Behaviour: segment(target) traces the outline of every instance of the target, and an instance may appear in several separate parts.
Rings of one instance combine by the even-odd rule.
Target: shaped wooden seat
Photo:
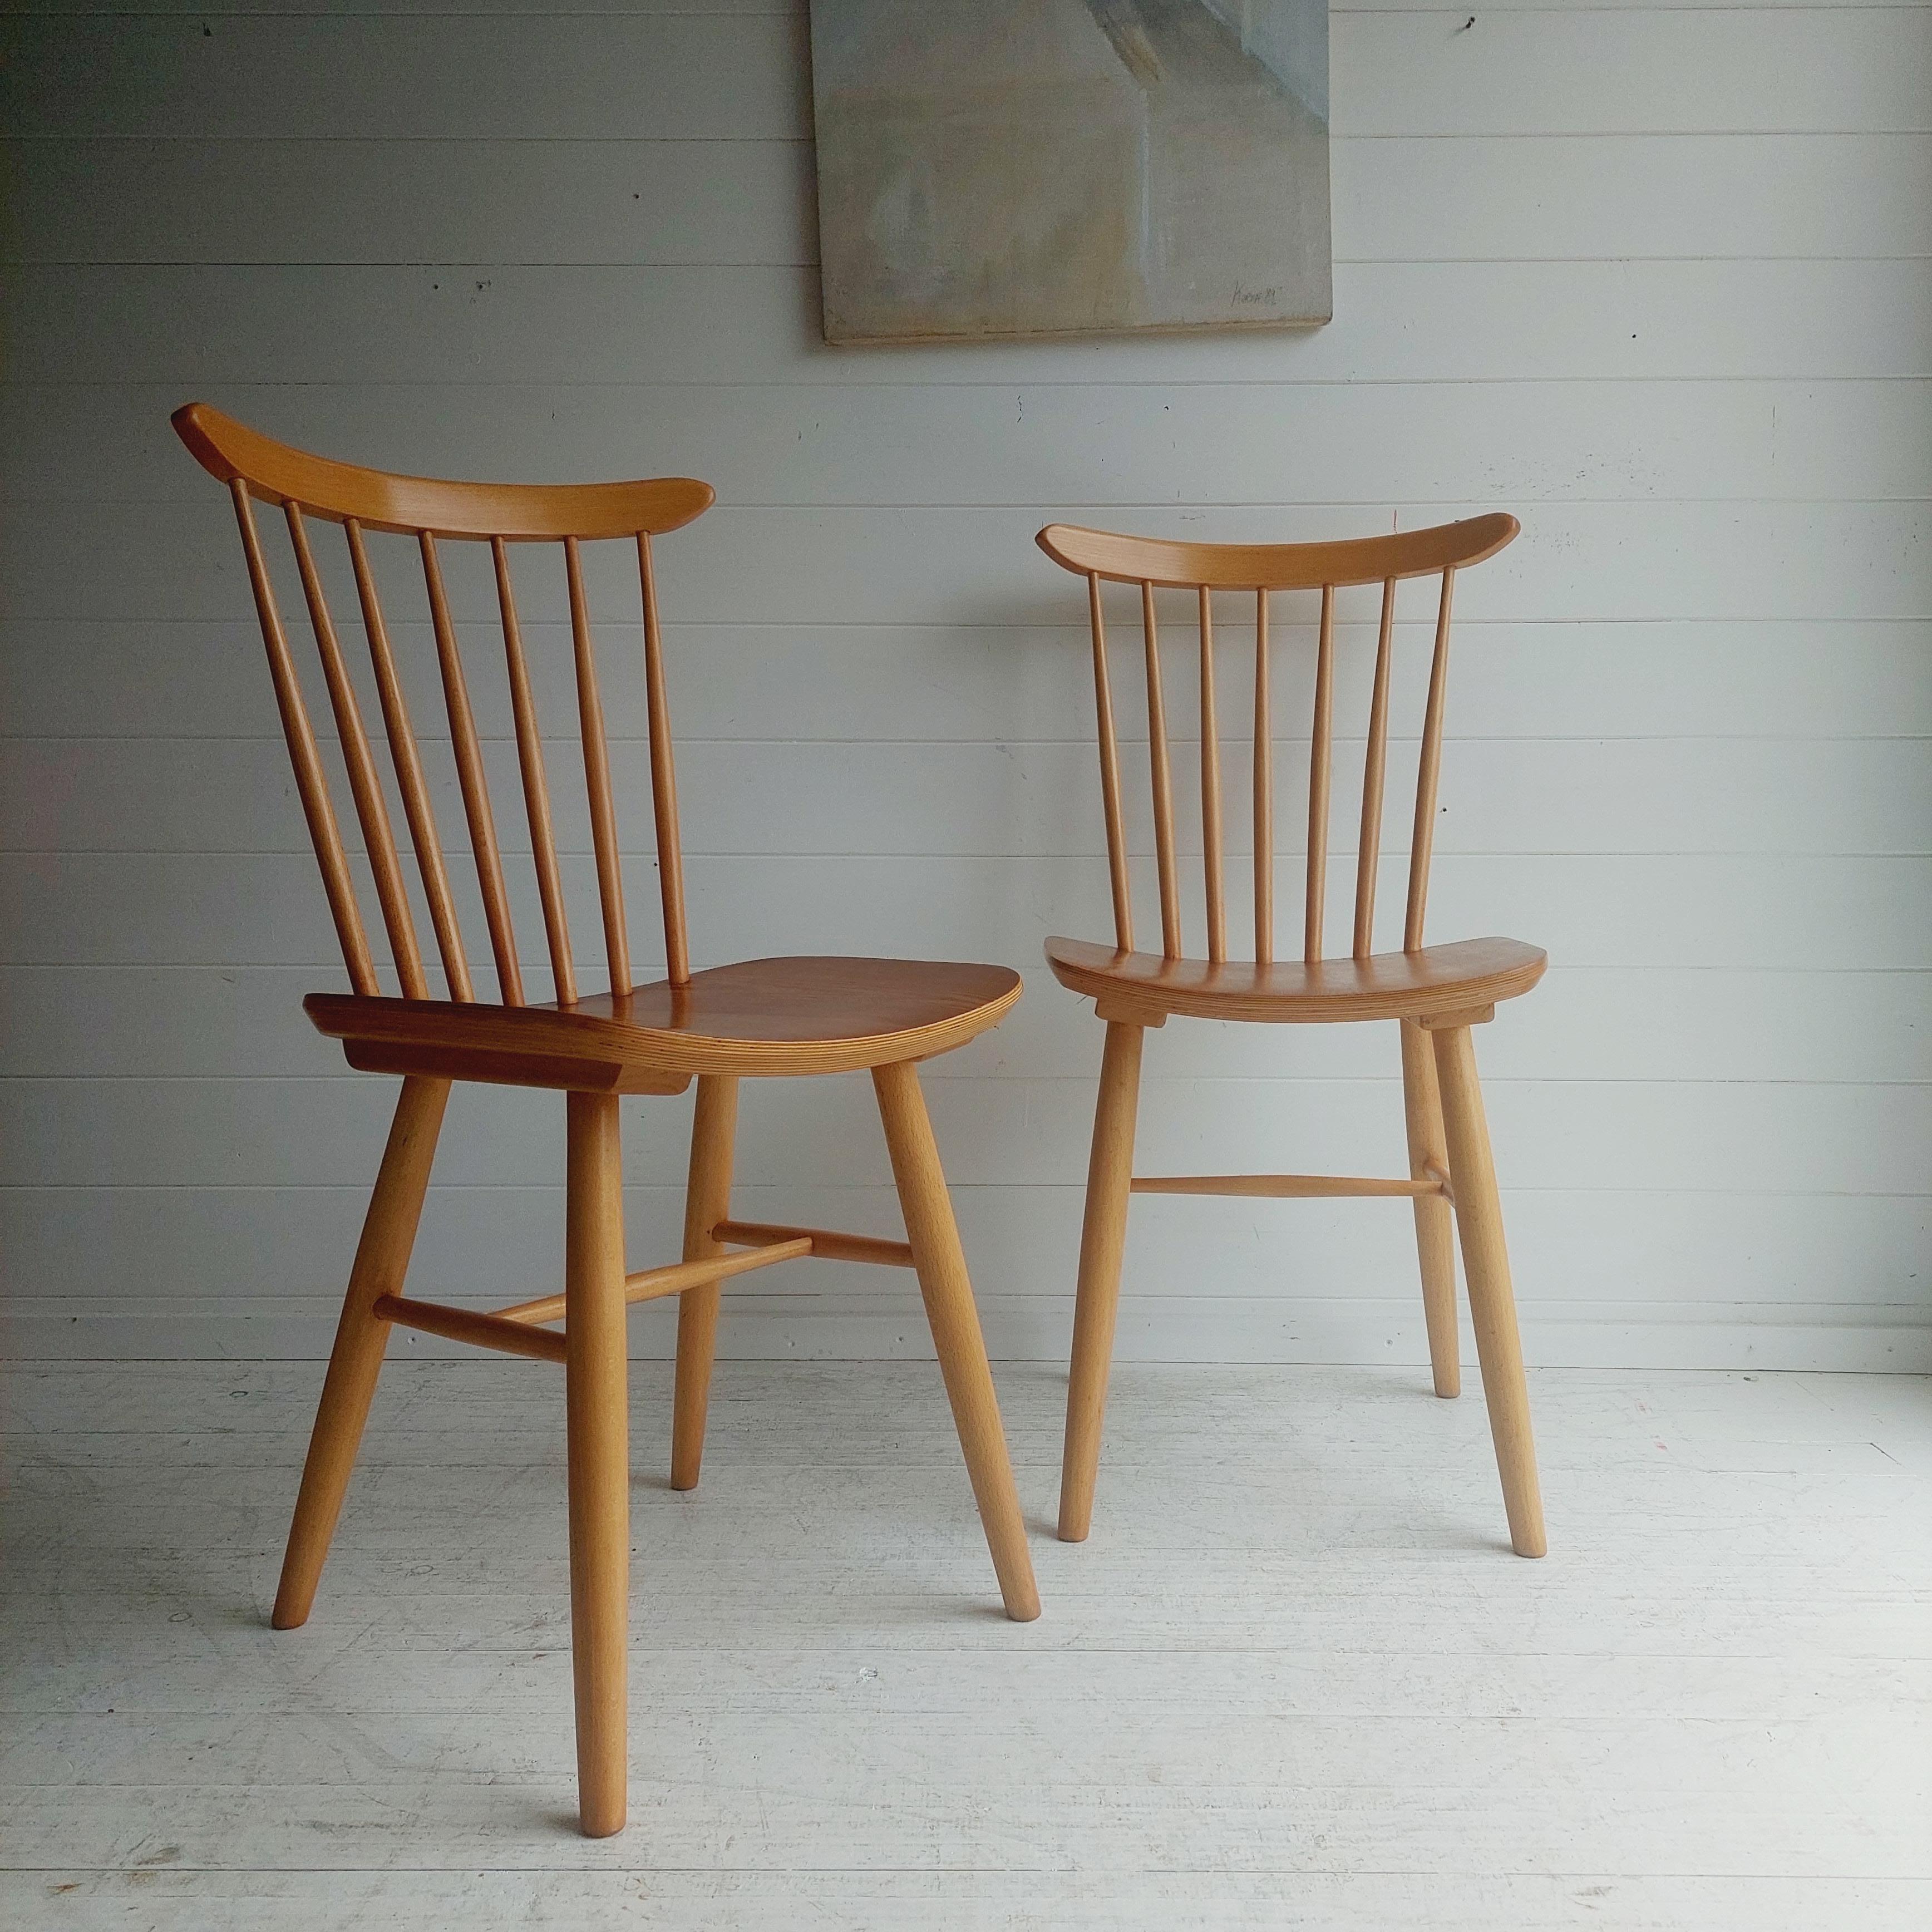
[[[1159,1026],[1169,1014],[1278,1024],[1322,1024],[1375,1019],[1421,1019],[1444,1014],[1472,1014],[1529,990],[1540,980],[1547,962],[1544,950],[1510,939],[1489,938],[1354,958],[1262,962],[1178,959],[1056,937],[1046,942],[1046,958],[1060,983],[1097,1000],[1102,1017]]]
[[[629,1480],[625,1312],[632,1302],[680,1297],[671,1484],[686,1490],[698,1482],[722,1283],[774,1263],[814,1256],[915,1270],[1007,1615],[1036,1617],[1039,1602],[978,1317],[914,1062],[958,1046],[997,1022],[1018,994],[1018,976],[1003,967],[830,958],[766,959],[693,972],[686,934],[678,814],[651,542],[710,507],[710,486],[686,478],[568,487],[478,484],[394,476],[326,460],[275,442],[198,404],[173,418],[183,442],[231,494],[286,739],[352,990],[311,996],[307,1010],[356,1067],[404,1076],[396,1112],[358,1249],[296,1504],[272,1621],[286,1629],[308,1618],[394,1324],[564,1366],[568,1426],[568,1535],[580,1819],[586,1834],[614,1833],[626,1820]],[[567,1216],[563,1291],[491,1311],[417,1300],[401,1292],[452,1081],[552,1088],[565,1095]],[[733,1220],[729,1204],[740,1078],[869,1070],[906,1223],[905,1240]],[[635,984],[582,546],[615,538],[634,553],[638,598],[626,614],[641,645],[665,968],[662,980]],[[544,735],[512,584],[512,547],[538,542],[562,548],[580,739],[609,991],[580,994],[545,768]],[[530,1000],[441,546],[448,541],[488,545],[522,796],[554,997],[547,1006]],[[370,534],[400,536],[418,568],[498,997],[479,994],[380,597]],[[681,1262],[632,1274],[625,1267],[618,1095],[678,1093],[697,1079]],[[344,842],[255,514],[260,502],[284,520],[364,850],[352,859]],[[312,520],[341,528],[392,771],[381,773],[310,538]],[[400,798],[447,994],[434,998],[389,812],[388,784]],[[400,997],[385,991],[356,888],[366,863]]]
[[[350,1064],[365,1070],[410,1072],[453,1070],[460,1056],[489,1054],[493,1069],[458,1076],[503,1083],[633,1093],[680,1092],[694,1075],[793,1076],[857,1070],[949,1052],[997,1023],[1020,994],[1020,976],[1005,967],[818,956],[757,960],[694,972],[684,985],[661,981],[625,992],[587,994],[571,1004],[511,1007],[324,994],[308,995],[304,1009],[322,1033],[344,1041]]]
[[[1540,949],[1507,938],[1425,946],[1423,933],[1438,805],[1453,587],[1456,572],[1495,554],[1517,534],[1514,518],[1492,514],[1395,536],[1304,544],[1216,544],[1145,538],[1056,525],[1039,533],[1046,554],[1086,581],[1115,933],[1114,945],[1056,937],[1046,953],[1060,983],[1091,998],[1106,1025],[1083,1228],[1058,1530],[1064,1540],[1082,1540],[1090,1527],[1130,1195],[1178,1193],[1285,1198],[1390,1196],[1412,1202],[1435,1389],[1446,1397],[1460,1391],[1452,1206],[1514,1548],[1527,1557],[1543,1555],[1546,1541],[1513,1294],[1471,1030],[1540,980],[1546,961]],[[1144,1034],[1175,1016],[1275,1024],[1395,1022],[1400,1028],[1410,1169],[1407,1178],[1294,1174],[1135,1175],[1133,1156]],[[1316,592],[1300,958],[1276,959],[1274,592]],[[1420,727],[1402,951],[1375,951],[1399,584],[1416,576],[1439,579],[1426,694]],[[1350,952],[1330,958],[1324,947],[1334,766],[1338,592],[1358,585],[1380,586],[1379,620],[1365,724]],[[1237,592],[1252,610],[1254,644],[1251,745],[1252,959],[1229,957],[1214,600]],[[1130,848],[1102,586],[1111,582],[1137,590],[1154,856],[1162,946],[1159,954],[1136,950]],[[1160,592],[1186,592],[1197,657],[1203,950],[1190,953],[1184,928],[1180,845],[1157,611]]]

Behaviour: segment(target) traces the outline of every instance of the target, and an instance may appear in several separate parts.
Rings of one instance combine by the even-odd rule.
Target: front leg
[[[1038,1618],[1040,1609],[1022,1514],[975,1302],[942,1168],[914,1064],[904,1062],[874,1068],[873,1077],[909,1240],[938,1356],[1008,1616],[1022,1622]]]
[[[627,1662],[629,1541],[626,1300],[618,1100],[615,1095],[572,1092],[567,1096],[568,1122],[566,1346],[570,1577],[580,1823],[586,1836],[607,1837],[622,1828],[627,1813]]]

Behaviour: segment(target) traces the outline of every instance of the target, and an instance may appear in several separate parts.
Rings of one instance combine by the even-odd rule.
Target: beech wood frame
[[[1049,939],[1046,958],[1061,984],[1090,998],[1106,1026],[1080,1256],[1058,1533],[1078,1542],[1090,1532],[1130,1196],[1136,1192],[1273,1198],[1406,1197],[1413,1208],[1434,1390],[1445,1398],[1460,1393],[1454,1248],[1458,1234],[1513,1549],[1538,1557],[1547,1549],[1515,1306],[1471,1030],[1540,981],[1547,961],[1541,950],[1507,938],[1426,946],[1424,931],[1440,776],[1452,600],[1456,572],[1494,555],[1518,534],[1514,518],[1492,513],[1446,526],[1381,538],[1300,544],[1217,544],[1141,538],[1060,525],[1040,532],[1040,548],[1087,584],[1102,795],[1115,927],[1114,944]],[[1144,1033],[1175,1015],[1269,1023],[1399,1022],[1410,1172],[1407,1179],[1318,1175],[1136,1176],[1133,1156]],[[1273,592],[1318,592],[1300,958],[1276,959]],[[1376,954],[1373,940],[1385,797],[1396,587],[1404,579],[1438,579],[1433,648],[1418,752],[1402,951]],[[1360,799],[1351,952],[1339,959],[1325,954],[1338,591],[1378,584],[1382,592]],[[1230,958],[1227,938],[1214,600],[1216,592],[1253,598],[1252,959]],[[1130,864],[1102,584],[1138,589],[1161,952],[1136,951]],[[1156,592],[1192,593],[1201,712],[1201,827],[1207,958],[1186,957]]]
[[[203,404],[188,404],[172,420],[185,445],[231,494],[283,725],[352,992],[310,995],[306,1010],[357,1068],[403,1076],[396,1112],[355,1259],[297,1500],[272,1621],[287,1630],[309,1617],[393,1326],[563,1366],[567,1416],[569,1552],[580,1823],[588,1835],[609,1835],[626,1822],[629,1476],[626,1310],[642,1300],[680,1298],[672,1486],[698,1483],[722,1286],[766,1266],[812,1256],[912,1269],[918,1279],[1007,1616],[1034,1618],[1040,1602],[978,1316],[914,1063],[961,1045],[998,1022],[1019,994],[1019,977],[1005,968],[866,959],[774,959],[692,971],[686,932],[676,790],[651,541],[701,514],[714,493],[687,478],[574,486],[494,485],[398,476],[328,460],[274,442]],[[567,1201],[564,1290],[488,1312],[414,1299],[402,1292],[452,1082],[548,1088],[566,1096]],[[732,1154],[741,1077],[869,1071],[907,1224],[905,1241],[731,1219]],[[666,978],[634,983],[616,814],[580,545],[613,538],[635,547]],[[512,578],[511,544],[556,542],[565,557],[582,752],[610,990],[579,994],[538,716]],[[528,1000],[490,796],[438,546],[446,540],[486,543],[493,566],[523,795],[556,1000]],[[500,999],[478,998],[365,538],[372,531],[412,538],[419,560]],[[625,1268],[619,1095],[679,1094],[697,1082],[682,1261],[635,1273]],[[286,522],[400,997],[385,994],[255,512],[268,504]],[[448,990],[433,994],[380,770],[310,539],[311,519],[343,527],[396,786]]]

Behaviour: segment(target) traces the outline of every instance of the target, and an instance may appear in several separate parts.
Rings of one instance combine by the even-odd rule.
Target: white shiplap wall
[[[705,958],[812,949],[1001,958],[1028,970],[1029,996],[1002,1031],[931,1071],[930,1090],[995,1353],[1053,1358],[1065,1347],[1099,1028],[1037,965],[1046,932],[1106,931],[1078,594],[1029,541],[1048,516],[1203,535],[1362,532],[1506,506],[1525,536],[1464,586],[1433,936],[1508,931],[1549,945],[1550,978],[1481,1037],[1530,1352],[1543,1362],[1932,1366],[1925,1278],[1932,932],[1932,10],[1924,7],[1486,7],[1478,14],[1336,6],[1332,26],[1336,321],[1316,334],[832,352],[818,340],[805,22],[784,0],[615,5],[249,0],[90,8],[15,7],[0,92],[15,146],[5,280],[4,510],[4,1263],[15,1348],[41,1354],[305,1354],[324,1350],[389,1096],[307,1030],[298,994],[340,980],[275,728],[225,500],[174,445],[166,413],[198,394],[294,442],[395,468],[554,478],[687,470],[716,482],[721,507],[663,550],[696,941]],[[1169,1202],[1136,1207],[1122,1353],[1189,1358],[1421,1360],[1408,1218],[1400,1206]],[[1151,1045],[1142,1142],[1148,1168],[1401,1165],[1394,1040],[1357,1029],[1292,1036],[1177,1023]],[[454,1106],[419,1257],[421,1292],[507,1299],[556,1279],[560,1248],[559,1104],[472,1090]],[[886,1229],[894,1215],[866,1088],[848,1079],[748,1094],[741,1166],[749,1213]],[[737,1292],[725,1346],[747,1354],[898,1353],[926,1346],[907,1283],[824,1268]],[[686,1102],[636,1103],[628,1124],[633,1255],[672,1253]],[[634,766],[640,720],[611,634],[613,725]]]

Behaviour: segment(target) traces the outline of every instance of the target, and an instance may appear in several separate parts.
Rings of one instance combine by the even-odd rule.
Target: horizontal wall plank
[[[398,266],[53,265],[16,267],[0,288],[11,382],[141,382],[199,392],[216,384],[474,385],[468,412],[488,418],[497,384],[806,382],[924,389],[951,382],[980,385],[1396,382],[1889,378],[1932,375],[1932,260],[1340,262],[1336,269],[1336,320],[1322,330],[922,346],[916,352],[833,349],[822,341],[814,272],[799,268]]]
[[[70,129],[17,146],[5,254],[34,262],[478,264],[467,280],[493,280],[492,264],[710,264],[810,266],[818,258],[811,152],[804,141],[664,140],[656,126],[610,142],[394,139],[194,140],[173,128],[165,138],[76,139]],[[1622,134],[1337,140],[1331,148],[1337,322],[1313,334],[1318,343],[1368,310],[1376,285],[1351,280],[1351,264],[1592,260],[1920,257],[1932,246],[1932,206],[1924,191],[1932,138],[1924,134]],[[1022,366],[1086,357],[1163,358],[1166,368],[1262,352],[1244,338],[826,352],[845,364],[952,368],[998,358]],[[709,324],[731,339],[748,325],[718,303]],[[1264,332],[1252,340],[1268,346],[1305,340],[1300,332]],[[1751,338],[1774,320],[1749,311],[1736,332]],[[793,310],[817,330],[815,286]]]
[[[586,16],[552,13],[544,16],[229,16],[215,27],[201,20],[143,15],[13,20],[5,31],[10,58],[0,74],[0,116],[16,137],[316,139],[485,136],[497,140],[552,138],[799,139],[810,129],[802,20],[727,15]]]
[[[1765,1191],[1898,1195],[1925,1187],[1922,1151],[1932,1132],[1932,1086],[1491,1080],[1486,1100],[1501,1169],[1512,1187],[1726,1190],[1745,1174]],[[366,1177],[394,1103],[391,1083],[326,1078],[309,1081],[10,1081],[0,1098],[15,1184],[88,1187],[109,1172],[127,1185],[351,1184]],[[1399,1171],[1403,1164],[1400,1080],[1260,1081],[1156,1076],[1144,1084],[1136,1166],[1147,1173]],[[931,1102],[950,1179],[961,1186],[1073,1186],[1084,1180],[1094,1090],[1090,1080],[951,1078],[932,1083]],[[890,1178],[868,1082],[856,1076],[763,1086],[741,1120],[737,1168],[746,1183],[880,1184]],[[562,1151],[555,1095],[458,1086],[453,1098],[440,1171],[449,1182],[476,1186],[562,1180]],[[664,1184],[682,1178],[686,1158],[678,1109],[644,1109],[626,1151],[627,1177]]]
[[[1469,736],[1446,749],[1435,849],[1446,853],[1786,853],[1932,855],[1932,758],[1924,740],[1498,740]],[[687,743],[679,778],[686,849],[694,854],[910,854],[1103,857],[1106,848],[1090,746],[1060,743]],[[310,848],[280,738],[230,741],[67,739],[0,746],[0,850],[34,851],[307,852]],[[648,746],[633,739],[614,746],[610,762],[624,844],[647,865],[651,849]],[[1337,716],[1331,847],[1339,857],[1356,850],[1364,750],[1360,717]],[[581,856],[592,850],[577,744],[560,738],[548,757],[559,848]],[[1412,734],[1391,739],[1383,849],[1406,862],[1417,746]],[[528,852],[513,743],[499,739],[485,748],[506,852]],[[1228,854],[1245,856],[1252,848],[1240,804],[1252,788],[1245,744],[1229,744],[1222,769]],[[461,835],[463,802],[448,746],[423,748],[430,793],[445,838]],[[1174,746],[1179,851],[1201,852],[1196,748]],[[1133,851],[1153,852],[1151,792],[1142,758],[1127,757],[1127,832]],[[1308,790],[1306,741],[1282,743],[1275,775],[1285,817]],[[348,790],[337,774],[338,808],[352,822]]]
[[[1918,251],[1932,216],[1923,196],[1924,136],[1912,134],[1654,134],[1634,116],[1615,134],[1411,139],[1412,131],[1334,146],[1335,235],[1338,256],[1398,261],[1498,256],[1541,257],[1882,256]],[[1585,72],[1564,76],[1566,88],[1592,85]]]
[[[1657,621],[1685,618],[1852,620],[1932,616],[1932,506],[1922,502],[1531,503],[1516,499],[1524,536],[1458,588],[1457,612],[1464,620]],[[1066,500],[1024,508],[720,507],[660,546],[659,583],[666,622],[1039,624],[1066,621],[1079,588],[1042,557],[1032,540],[1044,522],[1121,523],[1120,508]],[[17,618],[236,618],[243,593],[231,506],[220,489],[206,483],[172,504],[103,505],[86,520],[57,509],[8,519],[0,531],[0,560]],[[1216,512],[1212,528],[1217,541],[1280,541],[1362,534],[1360,510],[1298,507],[1291,520],[1279,509],[1236,505]],[[634,566],[602,544],[586,556],[586,576],[597,609],[622,609],[634,592]],[[472,555],[450,581],[458,619],[494,622],[494,598]],[[1418,527],[1496,507],[1466,500],[1390,506],[1383,527]],[[1201,536],[1207,514],[1149,505],[1130,521],[1144,534]],[[517,564],[526,608],[542,608],[548,554]],[[624,468],[648,476],[656,466],[646,460]]]
[[[1450,737],[1906,737],[1932,736],[1932,621],[1490,623],[1467,618],[1456,623],[1448,723]],[[1059,627],[677,625],[670,638],[668,674],[679,741],[1090,741],[1094,726],[1084,615],[1070,608]],[[272,737],[280,730],[254,621],[28,622],[0,618],[0,725],[7,737]],[[398,597],[389,625],[418,734],[426,740],[447,737],[429,628]],[[605,715],[614,737],[644,736],[644,699],[629,626],[602,626]],[[538,709],[546,718],[568,717],[574,700],[567,629],[526,617],[524,632]],[[1348,622],[1337,626],[1337,714],[1360,716],[1374,646],[1372,627]],[[509,736],[508,704],[491,680],[478,676],[471,694],[484,735]],[[1223,622],[1221,676],[1230,692],[1250,648]],[[1396,647],[1405,664],[1428,645],[1427,625],[1398,622]],[[1169,698],[1176,734],[1193,715],[1178,668]],[[488,632],[471,632],[464,640],[471,655],[494,654]],[[1138,728],[1123,689],[1124,737]]]
[[[1558,962],[1533,995],[1510,1003],[1481,1039],[1484,1070],[1495,1078],[1882,1083],[1932,1080],[1932,1030],[1924,1025],[1932,972],[1791,973],[1576,967]],[[336,1044],[314,1032],[299,1010],[303,994],[335,982],[340,968],[323,962],[302,968],[0,968],[0,1073],[46,1078],[338,1076],[353,1079]],[[1259,1027],[1181,1021],[1158,1036],[1148,1049],[1150,1069],[1209,1076],[1385,1078],[1396,1062],[1392,1026]],[[1019,959],[1028,991],[1000,1026],[962,1050],[926,1064],[925,1076],[1096,1077],[1102,1036],[1088,1005],[1058,986],[1038,960]]]
[[[198,142],[178,139],[93,140],[52,137],[18,146],[6,254],[34,262],[397,262],[812,264],[817,258],[810,152],[798,142],[638,140],[596,143],[432,140]],[[485,266],[466,277],[471,295],[486,294],[494,271]],[[284,314],[272,326],[300,332],[300,320]]]
[[[1092,506],[1420,503],[1466,497],[1474,478],[1503,502],[1920,500],[1932,497],[1932,380],[1882,381],[1394,384],[1099,383],[1011,388],[992,386],[492,385],[485,407],[474,386],[215,385],[207,399],[280,440],[415,474],[477,476],[509,461],[547,481],[566,451],[572,478],[654,472],[704,476],[726,503],[994,505],[1072,500]],[[6,392],[0,499],[21,502],[179,502],[194,479],[168,419],[181,385],[16,385]]]
[[[1932,56],[1932,22],[1922,10],[1798,11],[1732,7],[1688,13],[1631,9],[1499,14],[1460,32],[1461,22],[1442,13],[1338,14],[1331,27],[1331,87],[1336,132],[1351,135],[1523,132],[1918,130],[1932,112],[1921,82]]]
[[[1791,970],[1922,970],[1932,953],[1932,861],[1917,858],[1640,855],[1484,856],[1444,854],[1431,873],[1430,938],[1502,932],[1532,938],[1566,964]],[[686,868],[692,932],[704,956],[723,959],[817,952],[1001,961],[1032,969],[1044,937],[1054,932],[1096,938],[1112,930],[1105,868],[1093,860],[698,856]],[[207,857],[110,854],[0,856],[0,901],[13,908],[0,964],[317,964],[335,957],[334,940],[311,857],[298,854]],[[510,868],[512,911],[527,949],[542,932],[532,884]],[[593,904],[592,868],[572,859],[562,867],[572,904]],[[596,926],[578,921],[579,948],[595,950]],[[452,883],[466,907],[470,892],[458,868]],[[480,930],[474,911],[464,910],[466,930]],[[317,985],[340,984],[332,968]]]
[[[226,16],[214,28],[198,18],[16,18],[9,28],[10,80],[0,85],[0,110],[18,134],[304,138],[488,134],[494,138],[801,136],[809,127],[800,20],[752,16],[552,14],[547,16]],[[1522,133],[1924,130],[1929,110],[1921,83],[1932,40],[1924,8],[1504,13],[1459,34],[1441,13],[1338,14],[1330,26],[1332,124],[1337,136]]]

